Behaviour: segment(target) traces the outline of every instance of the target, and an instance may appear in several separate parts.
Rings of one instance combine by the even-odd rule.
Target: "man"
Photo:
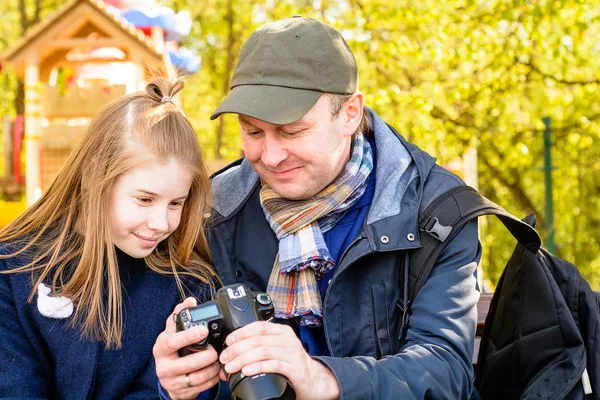
[[[278,373],[288,377],[299,399],[389,399],[393,398],[470,399],[473,389],[472,358],[478,296],[474,273],[480,254],[476,223],[470,223],[446,246],[427,282],[412,304],[409,331],[401,332],[402,311],[396,306],[403,297],[404,274],[412,250],[421,246],[417,224],[418,212],[444,191],[463,184],[457,177],[435,165],[434,159],[398,135],[371,110],[364,108],[364,96],[358,89],[358,75],[354,56],[339,32],[316,20],[296,16],[259,27],[244,45],[233,75],[231,92],[211,118],[230,112],[238,115],[245,158],[216,174],[213,180],[214,198],[210,242],[216,268],[224,284],[242,282],[255,291],[267,291],[276,302],[275,322],[255,322],[231,333],[219,358],[228,374],[242,370],[248,376],[264,373]],[[206,328],[176,333],[170,323],[154,348],[161,386],[174,398],[192,397],[214,385],[217,377],[216,354],[213,349],[178,359],[175,351],[206,336]],[[188,301],[177,310],[195,303]]]

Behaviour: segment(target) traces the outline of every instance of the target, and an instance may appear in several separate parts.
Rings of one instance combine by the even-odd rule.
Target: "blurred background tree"
[[[437,157],[440,163],[445,164],[463,155],[466,149],[475,148],[478,153],[479,191],[517,216],[536,212],[538,230],[546,241],[543,153],[544,116],[551,119],[554,193],[554,238],[558,255],[573,262],[596,290],[600,290],[600,219],[597,213],[600,200],[600,102],[599,98],[600,68],[600,0],[423,0],[419,1],[345,0],[251,0],[157,0],[177,11],[188,10],[194,22],[191,33],[183,44],[202,56],[202,69],[188,80],[183,106],[198,132],[200,142],[208,159],[230,161],[241,155],[238,125],[233,115],[211,122],[208,117],[228,92],[232,72],[241,46],[255,28],[267,22],[297,14],[320,19],[341,30],[358,60],[360,76],[360,86],[366,97],[366,103],[410,140]],[[34,23],[62,4],[65,0],[12,0],[1,3],[0,53],[15,42]],[[496,283],[515,241],[495,219],[489,219],[482,227],[483,261],[486,277]],[[18,82],[7,68],[0,73],[0,115],[13,115],[23,106]]]

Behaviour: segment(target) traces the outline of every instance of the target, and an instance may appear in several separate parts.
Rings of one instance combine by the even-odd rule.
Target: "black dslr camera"
[[[258,320],[265,321],[271,319],[274,313],[274,308],[270,296],[264,292],[255,294],[242,284],[235,284],[226,286],[218,290],[215,300],[209,301],[197,306],[182,310],[176,317],[177,331],[182,331],[198,325],[206,326],[209,331],[208,336],[200,342],[189,346],[180,351],[181,357],[190,353],[204,350],[209,343],[215,348],[218,354],[224,349],[226,336],[233,331]],[[279,374],[261,374],[253,376],[246,376],[240,372],[228,376],[233,399],[246,400],[295,399],[295,393],[287,378]]]

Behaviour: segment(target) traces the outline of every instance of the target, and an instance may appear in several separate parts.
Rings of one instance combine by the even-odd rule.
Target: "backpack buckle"
[[[452,226],[445,226],[440,223],[437,217],[428,217],[423,226],[422,230],[430,234],[442,242],[446,240],[450,234],[452,230]]]

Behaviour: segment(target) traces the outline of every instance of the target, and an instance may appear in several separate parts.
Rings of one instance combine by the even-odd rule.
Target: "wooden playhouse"
[[[14,70],[25,86],[25,108],[21,138],[14,136],[19,135],[18,124],[5,124],[5,147],[23,142],[24,157],[19,157],[20,148],[15,146],[11,160],[4,164],[14,172],[14,166],[20,158],[24,160],[26,205],[33,203],[50,184],[63,164],[71,150],[92,117],[107,103],[124,94],[143,89],[150,71],[170,72],[173,67],[165,50],[164,29],[158,26],[153,26],[145,32],[129,22],[113,6],[97,0],[70,0],[49,17],[32,28],[23,38],[4,54],[5,63]],[[8,136],[6,129],[11,129]]]

